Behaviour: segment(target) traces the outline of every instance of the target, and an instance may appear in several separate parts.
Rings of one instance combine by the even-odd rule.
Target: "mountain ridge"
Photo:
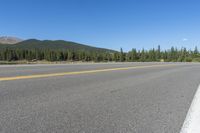
[[[59,50],[68,50],[79,51],[81,50],[86,51],[90,51],[107,52],[116,52],[116,51],[109,49],[96,47],[79,43],[74,42],[70,41],[60,40],[43,40],[33,39],[29,39],[27,40],[21,41],[17,43],[10,45],[6,44],[2,44],[1,43],[0,48],[4,48],[21,49],[28,49],[26,50],[34,49],[42,49]]]
[[[0,44],[15,44],[20,42],[24,40],[21,39],[16,37],[8,36],[0,36]]]

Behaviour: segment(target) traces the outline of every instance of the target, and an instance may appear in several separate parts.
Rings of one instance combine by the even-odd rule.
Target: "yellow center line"
[[[124,70],[136,69],[143,68],[159,67],[173,66],[178,64],[166,64],[168,65],[164,64],[166,65],[157,65],[141,66],[126,67],[114,68],[103,69],[91,70],[81,71],[67,72],[55,73],[45,74],[29,75],[21,76],[5,77],[0,77],[0,81],[8,81],[15,80],[26,79],[41,78],[51,77],[62,76],[71,75],[86,74],[92,73],[105,72],[111,71]]]

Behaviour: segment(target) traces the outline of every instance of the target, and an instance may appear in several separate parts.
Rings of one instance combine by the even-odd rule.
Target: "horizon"
[[[92,46],[105,48],[119,51],[122,46],[124,51],[128,51],[133,48],[140,49],[144,48],[145,49],[157,48],[158,44],[163,49],[169,49],[173,46],[178,48],[185,47],[188,49],[193,49],[200,44],[198,34],[200,34],[200,27],[199,25],[200,21],[199,16],[200,8],[200,2],[194,0],[190,1],[184,0],[180,1],[180,0],[173,1],[171,0],[162,2],[157,0],[150,1],[146,0],[133,0],[135,1],[128,0],[124,1],[120,0],[95,0],[97,1],[87,0],[83,1],[79,0],[69,0],[65,1],[63,0],[55,1],[51,0],[47,1],[31,0],[30,1],[20,0],[18,2],[9,0],[3,0],[2,3],[3,7],[0,8],[2,19],[0,22],[1,28],[0,36],[9,36],[18,37],[24,39],[55,40],[63,40],[75,42]]]
[[[126,51],[123,49],[123,47],[120,47],[118,50],[114,49],[107,48],[103,47],[100,47],[88,44],[85,44],[73,41],[61,39],[57,40],[56,38],[56,40],[44,39],[45,40],[41,39],[33,38],[25,39],[17,37],[11,36],[0,36],[0,38],[3,37],[10,37],[12,38],[21,39],[21,42],[29,40],[33,40],[44,41],[63,41],[77,43],[83,45],[85,45],[93,47],[106,49],[110,50],[114,50],[120,52],[120,49],[122,48],[122,49],[124,52],[129,52],[133,50],[131,49],[136,49],[137,51],[141,51],[143,50],[148,51],[154,49],[156,50],[160,46],[160,50],[163,51],[167,51],[171,49],[173,47],[175,49],[180,50],[185,48],[190,51],[194,51],[196,47],[199,51],[199,47],[198,46],[194,46],[194,48],[188,48],[181,46],[182,47],[171,46],[167,48],[163,49],[161,45],[158,45],[156,47],[148,48],[150,49],[140,48],[141,49],[133,48],[129,49]]]

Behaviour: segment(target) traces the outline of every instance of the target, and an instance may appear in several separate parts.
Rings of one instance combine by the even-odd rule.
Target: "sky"
[[[42,40],[65,40],[77,42],[94,46],[118,50],[122,47],[126,51],[130,50],[133,48],[142,49],[142,48],[146,49],[155,48],[160,45],[162,49],[169,49],[172,45],[179,48],[184,47],[191,49],[200,44],[200,0],[0,0],[0,36],[13,36],[25,39],[35,38]]]

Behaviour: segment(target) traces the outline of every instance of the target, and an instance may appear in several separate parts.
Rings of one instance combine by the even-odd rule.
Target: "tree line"
[[[21,60],[34,61],[38,60],[55,61],[84,61],[105,62],[111,61],[120,62],[125,62],[123,61],[130,62],[164,62],[162,61],[169,62],[190,62],[194,61],[196,62],[200,62],[200,54],[197,47],[196,46],[194,50],[188,50],[185,48],[178,49],[174,47],[170,47],[172,48],[168,50],[161,50],[160,46],[158,46],[155,50],[155,48],[148,50],[143,49],[141,50],[132,49],[131,51],[127,52],[123,52],[123,50],[121,47],[120,52],[106,52],[90,51],[78,50],[80,51],[70,50],[66,50],[38,49],[20,49],[4,48],[0,49],[0,61],[16,61]]]

